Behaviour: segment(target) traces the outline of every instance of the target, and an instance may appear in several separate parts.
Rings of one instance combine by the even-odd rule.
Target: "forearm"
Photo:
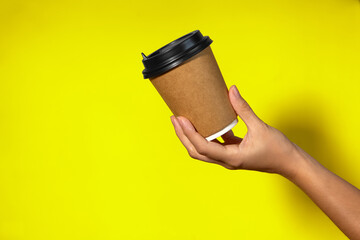
[[[304,151],[298,147],[298,148],[294,157],[298,163],[294,171],[286,176],[291,181],[304,191],[335,224],[351,239],[360,239],[360,190],[328,170]]]
[[[283,175],[302,189],[330,218],[350,239],[360,239],[360,191],[356,188],[339,177],[329,171],[314,159],[301,149],[290,141],[285,135],[278,130],[266,124],[258,118],[244,99],[240,95],[235,86],[229,89],[229,98],[234,109],[246,125],[248,131],[243,138],[238,138],[230,131],[221,136],[225,143],[214,141],[208,142],[204,137],[199,134],[189,120],[184,117],[172,117],[173,124],[177,135],[192,157],[206,162],[215,163],[230,169],[244,169],[275,173]]]

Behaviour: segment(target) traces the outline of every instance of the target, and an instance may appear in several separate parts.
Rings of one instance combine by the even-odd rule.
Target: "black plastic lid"
[[[145,79],[155,77],[164,73],[178,66],[186,60],[190,58],[203,50],[211,44],[212,40],[207,36],[203,36],[199,30],[196,30],[183,36],[166,45],[154,52],[147,56],[142,52],[143,59],[142,61],[145,68],[142,72]]]

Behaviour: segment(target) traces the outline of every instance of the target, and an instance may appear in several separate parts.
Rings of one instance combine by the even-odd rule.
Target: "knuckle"
[[[251,110],[251,109],[248,103],[244,100],[239,103],[239,108],[244,111],[247,111]]]
[[[270,127],[268,124],[263,121],[259,119],[259,122],[263,129],[264,129],[268,130]]]
[[[243,168],[242,164],[243,165],[242,161],[238,160],[232,160],[227,163],[229,167],[230,166],[232,169],[232,170],[241,169]]]
[[[267,136],[272,135],[270,134],[274,131],[272,127],[266,123],[262,121],[261,122],[261,127],[260,129],[262,130],[263,134]]]
[[[193,148],[189,148],[191,149],[188,149],[188,153],[191,158],[196,158],[197,160],[197,155],[194,149]]]
[[[207,151],[206,146],[203,145],[199,145],[197,148],[197,152],[202,155],[206,155],[207,153]]]

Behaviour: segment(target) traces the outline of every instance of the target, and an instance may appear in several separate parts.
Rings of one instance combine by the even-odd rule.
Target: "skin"
[[[323,166],[278,130],[268,125],[258,118],[249,105],[242,97],[235,86],[231,86],[229,90],[229,99],[234,109],[238,115],[247,126],[247,134],[242,138],[235,136],[231,130],[221,137],[225,143],[214,140],[209,142],[197,132],[189,120],[182,116],[176,117],[171,115],[171,120],[173,124],[176,134],[192,158],[220,165],[231,170],[241,169],[252,170],[271,173],[275,173],[283,176],[292,182],[308,195],[312,200],[338,227],[345,235],[351,239],[360,239],[360,190],[355,187],[330,171]]]

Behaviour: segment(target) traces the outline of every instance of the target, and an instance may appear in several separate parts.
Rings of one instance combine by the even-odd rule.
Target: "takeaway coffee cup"
[[[152,83],[167,105],[175,116],[183,116],[189,119],[199,133],[209,141],[213,140],[227,132],[237,124],[237,116],[233,109],[228,96],[228,90],[221,73],[210,46],[212,40],[207,36],[203,36],[199,30],[196,30],[179,38],[155,51],[147,56],[142,52],[143,59],[142,61],[145,68],[142,73],[145,79],[149,78]]]

